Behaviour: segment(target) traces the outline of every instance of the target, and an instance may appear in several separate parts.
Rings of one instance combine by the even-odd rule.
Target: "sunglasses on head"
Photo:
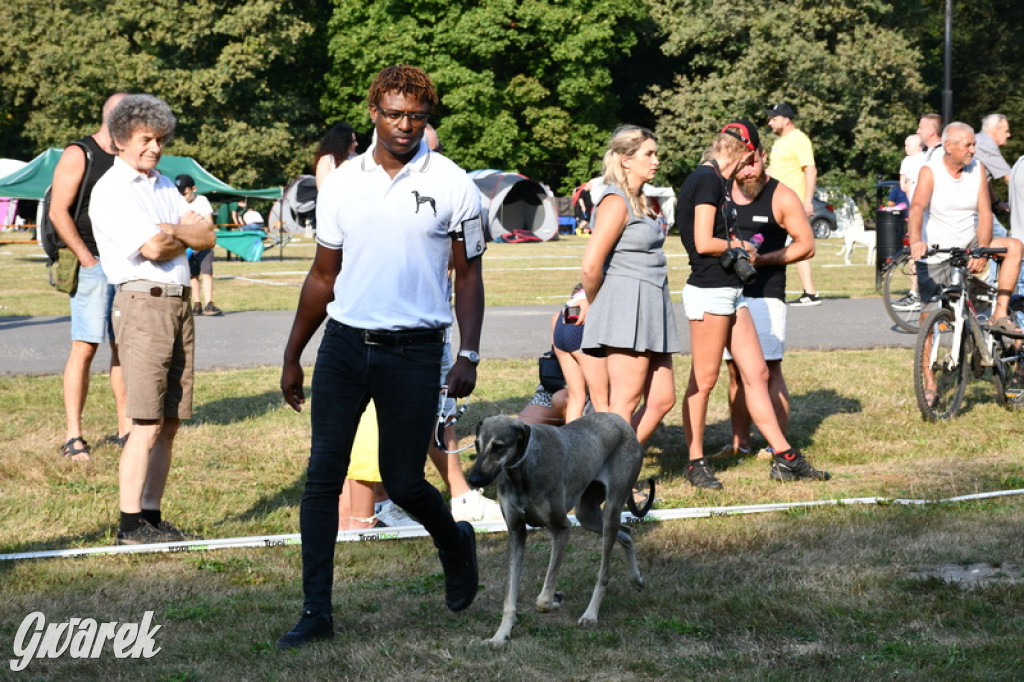
[[[731,136],[743,142],[748,149],[752,152],[756,151],[756,146],[752,141],[748,129],[744,125],[737,123],[729,123],[720,132]]]

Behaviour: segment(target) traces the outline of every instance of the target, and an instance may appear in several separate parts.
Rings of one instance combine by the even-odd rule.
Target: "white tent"
[[[558,235],[558,212],[554,197],[550,190],[539,182],[522,175],[494,170],[480,170],[469,173],[481,194],[485,234],[491,240],[519,230],[528,230],[545,242]]]
[[[27,165],[27,162],[19,160],[6,158],[0,158],[0,178],[4,177],[19,170]]]

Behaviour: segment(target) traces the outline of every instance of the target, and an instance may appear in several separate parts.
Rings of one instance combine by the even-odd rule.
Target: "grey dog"
[[[554,589],[571,528],[568,512],[574,508],[577,520],[585,529],[602,534],[603,546],[597,581],[588,607],[579,620],[580,626],[597,623],[599,609],[608,584],[610,555],[616,540],[625,548],[631,581],[638,591],[643,589],[644,581],[637,565],[630,529],[621,525],[621,512],[641,469],[643,450],[630,426],[621,416],[611,413],[592,413],[562,426],[528,425],[508,415],[485,418],[478,430],[476,444],[478,456],[468,478],[471,487],[481,488],[497,480],[498,496],[509,534],[509,580],[501,624],[489,643],[501,647],[508,639],[514,623],[527,526],[546,527],[552,536],[552,548],[544,585],[536,601],[537,611],[544,613],[561,605],[564,594]]]

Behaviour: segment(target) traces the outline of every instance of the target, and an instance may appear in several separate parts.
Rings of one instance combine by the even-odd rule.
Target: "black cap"
[[[782,116],[793,120],[796,116],[796,113],[791,105],[785,102],[781,102],[770,106],[766,111],[766,114],[769,119],[775,116]]]
[[[757,128],[749,121],[745,119],[737,119],[723,126],[720,132],[731,136],[743,142],[749,151],[756,151],[761,145]]]
[[[175,185],[182,195],[187,188],[196,186],[194,179],[189,174],[180,174],[175,179]]]

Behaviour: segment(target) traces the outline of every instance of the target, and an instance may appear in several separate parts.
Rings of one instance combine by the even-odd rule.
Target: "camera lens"
[[[748,259],[745,256],[744,258],[736,260],[733,269],[735,273],[743,284],[749,284],[757,278],[757,272],[753,265],[751,265]]]

